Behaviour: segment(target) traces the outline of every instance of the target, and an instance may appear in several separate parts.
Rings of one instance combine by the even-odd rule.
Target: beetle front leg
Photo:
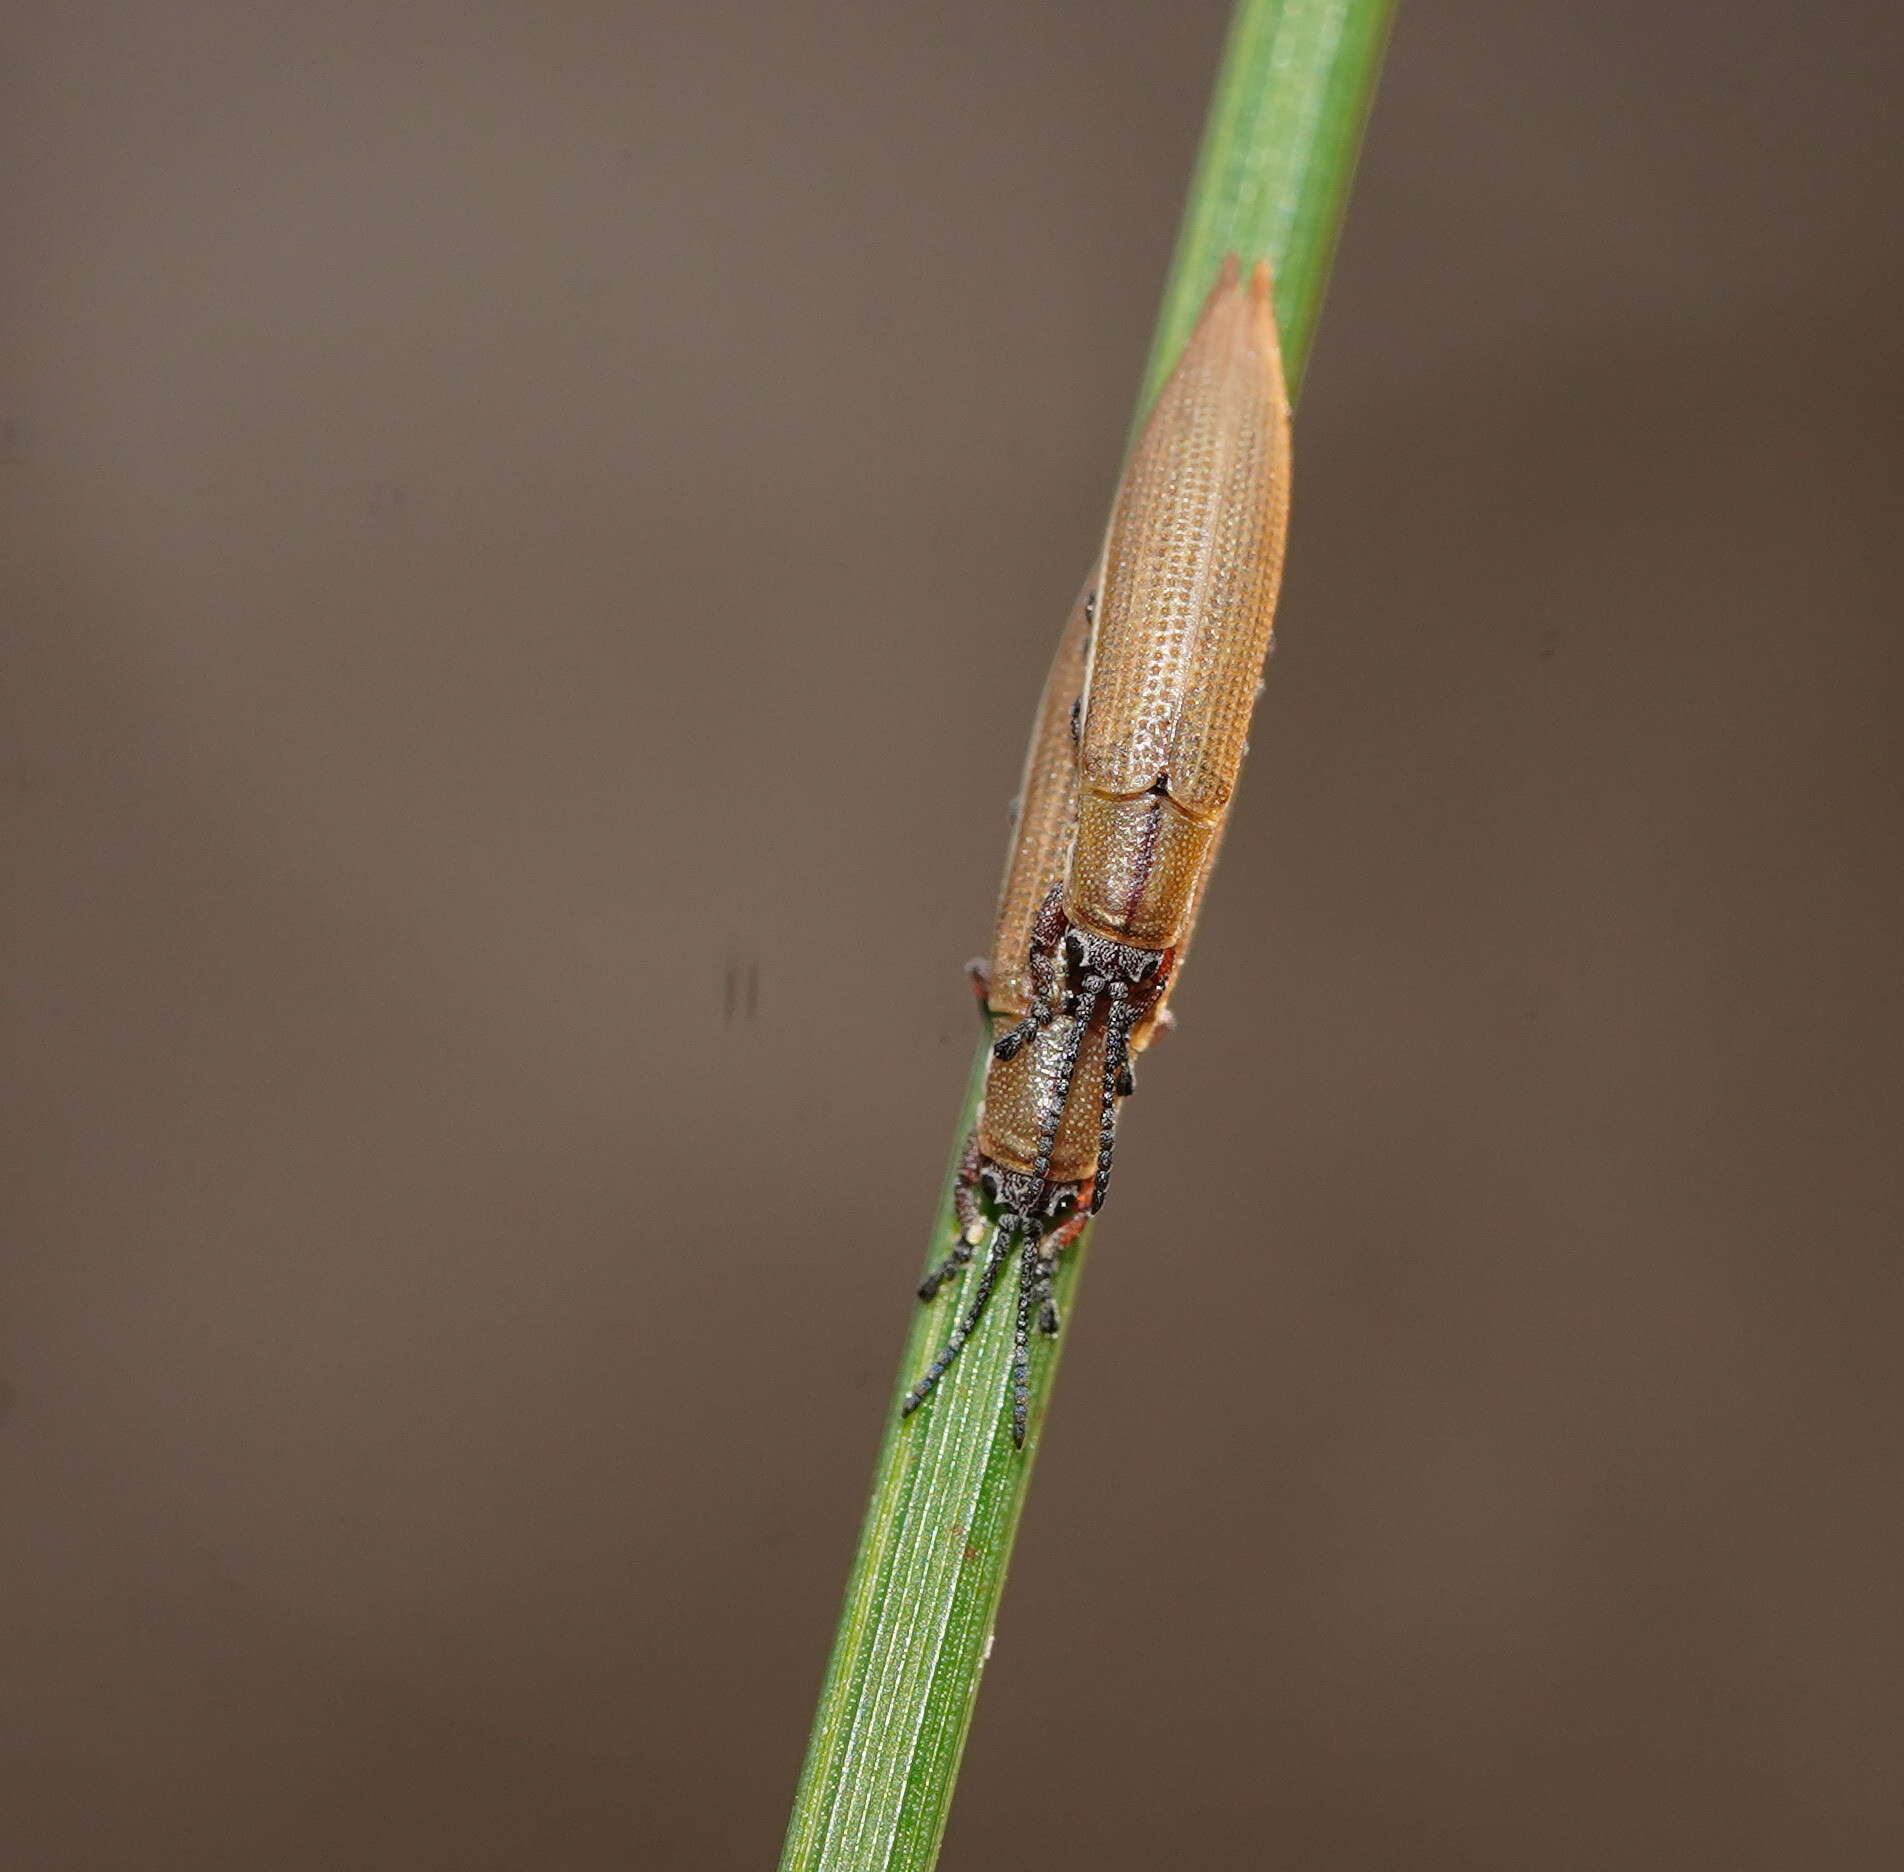
[[[1038,1329],[1047,1336],[1055,1336],[1060,1328],[1060,1316],[1052,1289],[1063,1251],[1075,1241],[1092,1220],[1089,1184],[1080,1187],[1077,1193],[1075,1211],[1039,1242],[1040,1262],[1037,1277]]]
[[[1041,1333],[1052,1336],[1058,1329],[1058,1314],[1051,1290],[1063,1248],[1076,1238],[1091,1218],[1083,1187],[1070,1191],[1075,1212],[1046,1234],[1035,1221],[1027,1226],[1020,1246],[1020,1270],[1011,1377],[1011,1433],[1014,1446],[1022,1449],[1026,1440],[1031,1395],[1029,1341],[1034,1322]],[[1061,1186],[1053,1202],[1061,1202],[1070,1186]]]
[[[952,1198],[957,1233],[954,1246],[942,1263],[921,1282],[918,1291],[921,1301],[933,1300],[944,1284],[969,1263],[977,1243],[983,1240],[986,1225],[977,1197],[982,1158],[975,1129],[967,1137],[954,1184]]]
[[[993,1053],[1000,1060],[1010,1060],[1056,1014],[1058,958],[1069,923],[1064,911],[1062,886],[1054,886],[1046,897],[1032,925],[1028,962],[1033,992],[1032,1005],[1016,1025],[994,1042]]]

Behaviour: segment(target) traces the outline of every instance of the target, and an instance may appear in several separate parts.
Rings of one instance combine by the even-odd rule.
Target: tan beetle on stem
[[[1132,1089],[1131,1058],[1157,1031],[1217,853],[1270,643],[1284,550],[1289,490],[1289,412],[1268,268],[1260,262],[1246,282],[1228,259],[1177,366],[1159,394],[1119,487],[1099,566],[1066,626],[1038,709],[988,967],[979,971],[995,1036],[980,1115],[955,1189],[958,1241],[919,1292],[930,1301],[992,1231],[979,1283],[946,1344],[901,1405],[907,1415],[925,1401],[976,1328],[1015,1241],[1021,1244],[1011,1418],[1014,1443],[1023,1446],[1029,1403],[1029,1332],[1058,1328],[1050,1287],[1060,1254],[1105,1200],[1119,1103]]]

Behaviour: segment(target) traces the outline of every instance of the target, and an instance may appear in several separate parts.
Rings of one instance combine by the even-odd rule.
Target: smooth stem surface
[[[1268,258],[1275,276],[1279,334],[1293,402],[1306,364],[1392,11],[1392,0],[1241,0],[1233,20],[1138,402],[1140,421],[1175,362],[1226,255],[1236,254],[1245,271],[1259,258]]]
[[[780,1872],[928,1872],[936,1861],[1061,1343],[1039,1339],[1033,1350],[1031,1432],[1021,1453],[1008,1435],[1015,1267],[1006,1271],[983,1322],[928,1404],[902,1422],[898,1402],[937,1350],[972,1294],[985,1251],[931,1306],[916,1306],[892,1397],[869,1505],[790,1823]],[[1279,320],[1292,392],[1302,372],[1384,38],[1391,0],[1241,0],[1232,26],[1138,409],[1144,411],[1169,371],[1225,254],[1249,263],[1267,256],[1276,274]],[[1067,1253],[1055,1294],[1068,1328],[1084,1243]],[[952,1239],[949,1175],[925,1265],[936,1265]],[[956,1137],[953,1162],[971,1125],[984,1074],[980,1049]]]

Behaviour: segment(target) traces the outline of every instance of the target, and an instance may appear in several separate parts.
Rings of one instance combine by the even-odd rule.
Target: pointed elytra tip
[[[1249,270],[1248,289],[1250,297],[1274,304],[1274,274],[1268,256],[1259,256]],[[1212,298],[1236,289],[1242,284],[1243,266],[1236,252],[1231,251],[1225,254],[1212,290]]]
[[[1246,282],[1239,257],[1233,251],[1225,255],[1217,280],[1213,284],[1198,322],[1200,326],[1221,316],[1219,308],[1230,306],[1246,307],[1248,312],[1266,324],[1280,352],[1280,329],[1278,323],[1273,269],[1267,257],[1259,257],[1250,265]]]

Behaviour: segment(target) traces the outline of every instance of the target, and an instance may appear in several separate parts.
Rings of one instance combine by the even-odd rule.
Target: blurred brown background
[[[6,1054],[1,1813],[12,1872],[756,1869],[776,1854],[974,1031],[959,967],[982,943],[1030,701],[1107,498],[1223,23],[1219,4],[124,5],[15,8],[6,26],[0,456]],[[1899,255],[1891,6],[1531,5],[1404,9],[1302,413],[1292,580],[1251,771],[1173,1039],[1148,1070],[1074,1337],[944,1860],[945,1867],[1878,1868],[1903,1863],[1899,1312]]]

